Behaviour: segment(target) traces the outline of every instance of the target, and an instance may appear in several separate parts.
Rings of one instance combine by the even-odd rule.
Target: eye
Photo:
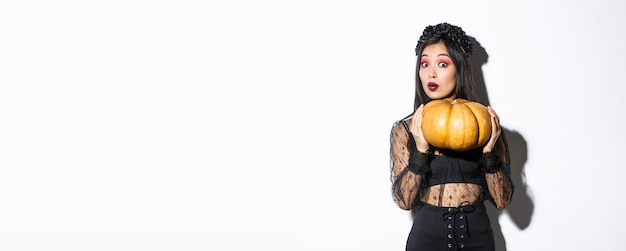
[[[440,67],[444,68],[448,66],[448,63],[446,62],[441,62],[437,65]]]
[[[428,63],[427,62],[423,62],[420,64],[421,68],[425,68],[428,67]]]

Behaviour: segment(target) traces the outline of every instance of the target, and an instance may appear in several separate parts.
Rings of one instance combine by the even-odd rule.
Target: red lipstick
[[[429,82],[427,85],[427,86],[429,90],[434,92],[435,91],[439,88],[439,85],[433,82]]]

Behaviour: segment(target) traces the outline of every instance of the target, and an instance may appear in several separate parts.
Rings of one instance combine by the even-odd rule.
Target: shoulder
[[[407,133],[409,130],[408,126],[409,126],[411,122],[412,114],[409,115],[401,119],[394,122],[391,130],[392,132],[392,134],[397,134],[402,132]]]
[[[394,122],[392,128],[394,129],[398,127],[402,127],[410,125],[413,114],[409,114],[409,115],[401,119]]]

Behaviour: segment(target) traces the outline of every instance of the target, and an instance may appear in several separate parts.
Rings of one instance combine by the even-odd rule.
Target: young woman
[[[445,23],[441,23],[433,26],[427,26],[418,40],[416,49],[417,59],[414,113],[394,123],[391,132],[391,178],[394,201],[403,209],[415,211],[414,221],[406,245],[406,251],[429,250],[495,250],[495,246],[492,229],[483,201],[488,200],[500,210],[509,204],[513,190],[510,175],[509,159],[506,140],[501,131],[499,119],[495,111],[488,107],[491,116],[492,130],[491,137],[485,145],[474,150],[464,151],[455,151],[435,148],[426,141],[421,129],[422,112],[425,104],[432,100],[447,98],[459,98],[478,102],[469,57],[474,50],[470,39],[460,27]]]

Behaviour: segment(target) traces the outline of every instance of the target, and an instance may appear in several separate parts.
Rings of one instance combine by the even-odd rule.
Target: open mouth
[[[433,82],[429,82],[427,85],[428,89],[431,91],[436,91],[439,87],[439,85]]]

